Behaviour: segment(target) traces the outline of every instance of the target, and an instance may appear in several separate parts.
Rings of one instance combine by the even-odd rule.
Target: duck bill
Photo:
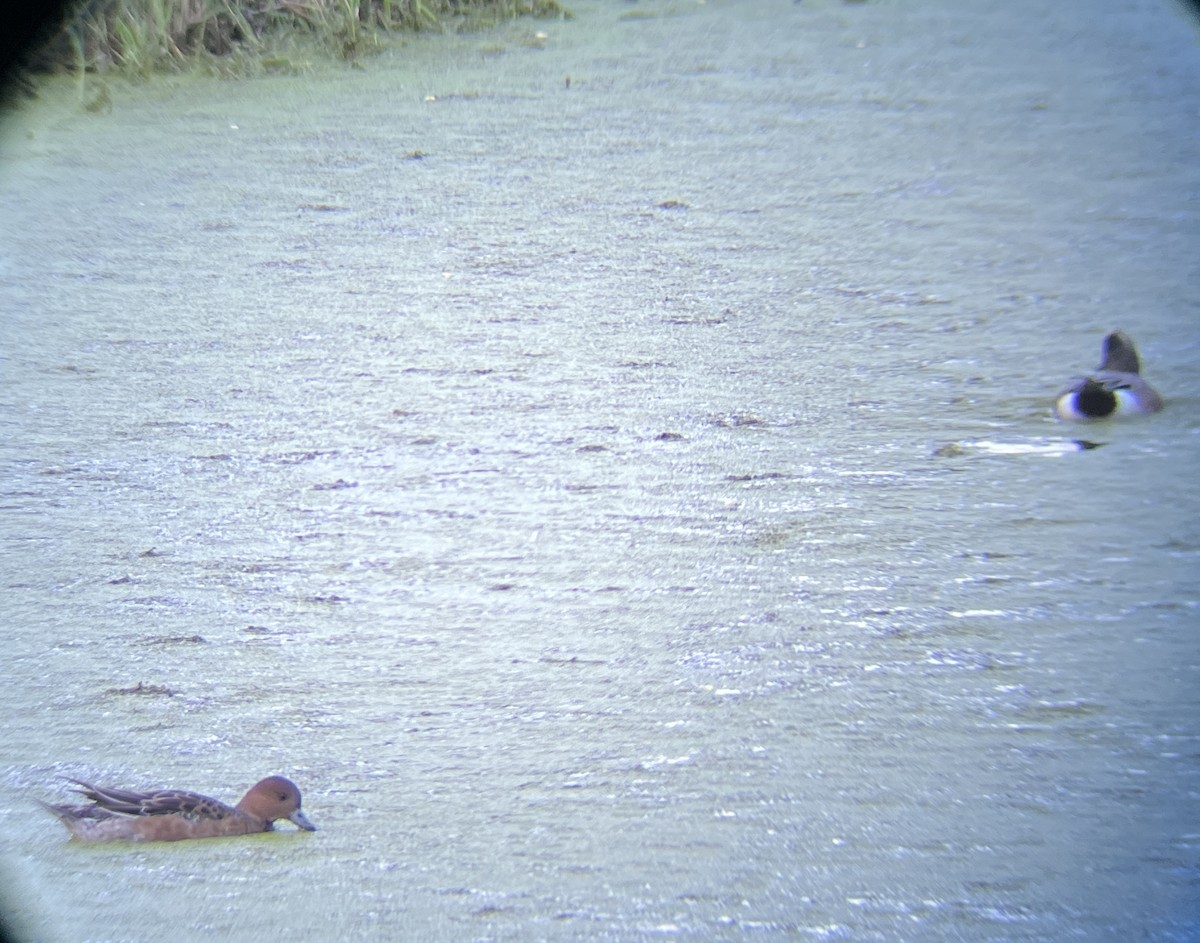
[[[291,813],[288,817],[289,820],[301,829],[309,831],[314,831],[318,829],[307,817],[302,810],[298,808]]]

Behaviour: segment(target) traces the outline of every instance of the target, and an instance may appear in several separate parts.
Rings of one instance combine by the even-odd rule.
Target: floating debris
[[[105,693],[113,695],[144,695],[173,697],[176,693],[171,689],[163,685],[149,684],[140,681],[135,685],[124,688],[109,688]]]

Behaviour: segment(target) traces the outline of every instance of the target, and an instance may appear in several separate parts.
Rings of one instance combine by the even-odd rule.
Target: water
[[[422,939],[1192,940],[1200,926],[1196,467],[1197,44],[1193,25],[1171,4],[827,3],[583,3],[572,22],[518,23],[495,34],[418,38],[356,70],[322,65],[247,82],[172,77],[116,91],[111,115],[80,115],[65,85],[7,123],[0,157],[3,522],[7,643],[0,829],[14,919],[32,939],[61,940],[250,939]],[[231,799],[270,772],[295,778],[319,832],[163,846],[78,846],[30,800],[65,795],[59,774],[130,786],[187,786]],[[1104,330],[1130,332],[1169,409],[1146,422],[1071,429],[1049,419],[1051,398],[1065,377],[1095,364]],[[1048,455],[1081,435],[1101,448]]]

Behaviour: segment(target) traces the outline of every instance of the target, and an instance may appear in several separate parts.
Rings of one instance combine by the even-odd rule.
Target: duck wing
[[[222,819],[236,813],[234,809],[216,800],[198,793],[181,790],[162,790],[151,792],[141,792],[99,786],[79,780],[70,779],[82,788],[77,791],[105,811],[126,816],[179,815],[192,819]]]

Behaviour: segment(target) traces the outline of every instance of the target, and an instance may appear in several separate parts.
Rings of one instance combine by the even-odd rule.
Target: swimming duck
[[[163,790],[145,793],[97,786],[80,780],[68,780],[83,788],[76,790],[94,804],[83,806],[40,803],[61,821],[76,839],[86,841],[170,841],[186,839],[242,835],[273,830],[273,821],[286,818],[303,830],[312,831],[317,829],[302,811],[300,792],[293,782],[281,776],[270,776],[253,786],[235,808],[198,793],[179,790]]]
[[[1102,359],[1096,371],[1086,376],[1073,378],[1055,399],[1054,412],[1059,419],[1081,421],[1156,413],[1164,407],[1162,397],[1140,375],[1140,361],[1132,340],[1123,331],[1115,331],[1106,336],[1102,344]]]

